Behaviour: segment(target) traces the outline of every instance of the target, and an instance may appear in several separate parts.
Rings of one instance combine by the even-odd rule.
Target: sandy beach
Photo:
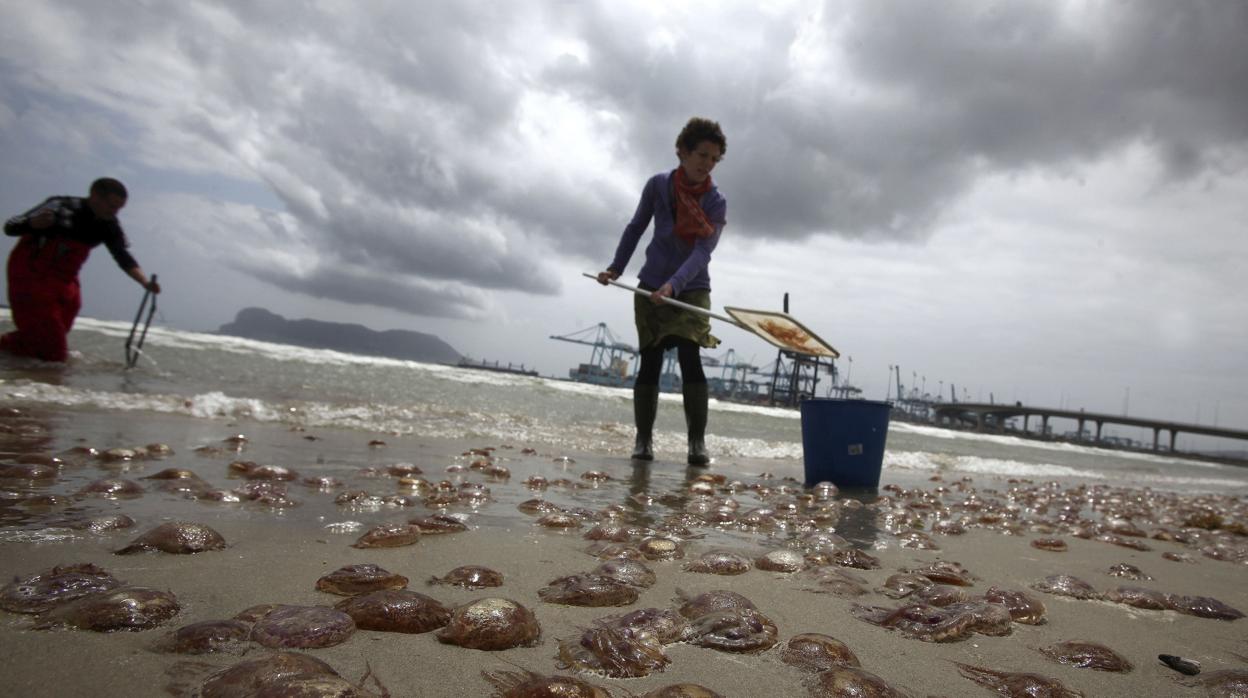
[[[602,562],[586,552],[584,533],[594,522],[566,531],[538,527],[516,504],[539,496],[566,507],[601,511],[613,504],[653,521],[698,499],[688,491],[698,472],[664,459],[642,467],[612,454],[553,452],[539,444],[472,443],[326,429],[297,433],[282,425],[196,421],[175,417],[143,418],[69,411],[7,415],[1,449],[12,464],[23,454],[63,455],[77,445],[103,449],[157,442],[169,444],[174,455],[122,465],[66,464],[52,482],[5,480],[0,568],[6,580],[47,571],[57,565],[92,562],[127,583],[171,591],[181,606],[177,616],[152,631],[103,633],[72,630],[35,630],[29,614],[0,613],[0,661],[6,696],[155,696],[243,659],[238,653],[184,656],[155,651],[158,640],[177,627],[198,621],[228,618],[256,604],[332,605],[343,598],[316,590],[317,578],[345,565],[374,563],[410,579],[409,587],[451,606],[490,596],[508,597],[534,611],[542,628],[539,645],[496,651],[473,650],[438,642],[433,633],[407,634],[360,630],[338,646],[308,651],[354,682],[369,672],[394,696],[489,696],[494,691],[482,672],[527,670],[540,674],[572,673],[557,664],[558,641],[576,637],[597,618],[643,607],[672,608],[679,597],[724,588],[746,596],[776,625],[778,643],[760,654],[736,654],[680,643],[665,646],[666,669],[641,678],[618,679],[583,673],[577,675],[617,696],[638,695],[679,682],[698,683],[724,696],[808,696],[811,675],[780,660],[787,639],[801,633],[824,633],[847,643],[866,669],[912,695],[992,695],[960,675],[955,662],[1049,676],[1088,696],[1204,695],[1203,690],[1178,684],[1179,675],[1156,660],[1161,653],[1197,660],[1207,672],[1248,667],[1248,620],[1228,621],[1043,593],[1029,588],[1051,574],[1075,575],[1102,592],[1126,584],[1182,595],[1212,597],[1236,609],[1248,610],[1248,567],[1244,560],[1215,560],[1180,542],[1136,537],[1149,551],[1032,528],[1036,520],[1052,521],[1055,513],[1020,512],[1016,535],[973,525],[960,535],[931,534],[940,550],[902,548],[879,504],[868,505],[852,534],[859,548],[880,560],[878,569],[843,569],[866,580],[867,593],[854,599],[823,592],[809,571],[787,574],[758,570],[730,577],[685,571],[684,563],[711,549],[730,549],[752,558],[800,539],[796,531],[749,532],[727,526],[698,528],[686,541],[684,560],[646,561],[658,580],[626,608],[588,608],[543,602],[536,592],[556,577],[590,570]],[[92,480],[109,477],[135,479],[171,467],[191,469],[218,487],[236,487],[244,481],[227,477],[231,460],[278,464],[303,474],[350,473],[395,463],[415,463],[429,480],[477,481],[490,489],[492,501],[477,509],[450,507],[467,519],[469,531],[423,538],[405,547],[360,549],[350,546],[369,525],[436,513],[424,505],[360,511],[334,503],[335,494],[293,484],[289,494],[301,504],[291,509],[189,500],[151,488],[139,498],[115,500],[71,496]],[[975,635],[953,642],[924,642],[855,618],[852,605],[894,607],[903,604],[877,592],[890,575],[940,560],[958,562],[976,578],[967,592],[980,595],[991,586],[1025,591],[1048,609],[1043,625],[1013,623],[1008,636]],[[223,535],[229,547],[190,556],[160,552],[118,557],[112,552],[158,523],[177,519],[207,524]],[[757,490],[729,488],[726,482],[796,487],[796,483],[758,477],[774,463],[740,460],[717,463],[708,473],[727,476],[709,497],[719,503],[735,502],[740,513],[763,506]],[[1069,667],[1047,659],[1037,649],[1075,638],[1107,645],[1135,666],[1128,674]],[[475,591],[425,583],[428,578],[467,564],[486,565],[505,575],[502,588]],[[944,502],[964,501],[973,489],[982,501],[1003,501],[1010,486],[1038,486],[984,477],[968,483],[925,482],[925,492],[944,485]],[[51,526],[59,517],[125,512],[137,521],[132,529],[98,534]],[[489,481],[470,469],[454,471],[475,459],[467,450],[495,446],[494,461],[512,471],[509,481]],[[346,484],[383,496],[399,492],[393,477],[359,475]],[[249,437],[247,451],[195,452],[242,431]],[[1134,565],[1154,579],[1135,581],[1109,576],[1108,569],[1119,562]],[[584,485],[533,490],[523,484],[533,474]],[[1061,538],[1068,549],[1057,553],[1030,545],[1037,538]],[[1178,521],[1147,521],[1140,506],[1140,526],[1179,531]],[[594,470],[612,478],[591,486],[580,476]],[[67,500],[37,506],[30,497],[60,494]],[[269,651],[252,644],[243,656],[253,659]],[[896,486],[879,493],[894,500],[904,499]],[[1248,538],[1225,534],[1223,540],[1248,546]],[[1186,561],[1164,559],[1166,552],[1185,555]],[[645,507],[634,494],[652,495]],[[912,496],[920,484],[903,483]]]

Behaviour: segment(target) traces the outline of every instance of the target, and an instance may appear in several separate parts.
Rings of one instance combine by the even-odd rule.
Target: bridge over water
[[[1047,438],[1049,434],[1049,420],[1056,418],[1075,420],[1078,424],[1077,432],[1081,440],[1089,423],[1095,425],[1094,442],[1101,442],[1103,426],[1109,424],[1153,429],[1152,451],[1161,451],[1161,433],[1168,432],[1168,450],[1174,453],[1177,436],[1181,433],[1244,441],[1248,445],[1248,430],[1230,429],[1201,425],[1074,410],[1058,409],[1020,405],[971,403],[946,403],[931,406],[933,415],[938,425],[963,426],[969,423],[978,431],[1004,432],[1006,420],[1021,417],[1023,421],[1023,434]],[[1039,433],[1032,434],[1029,429],[1029,422],[1032,417],[1040,419]]]

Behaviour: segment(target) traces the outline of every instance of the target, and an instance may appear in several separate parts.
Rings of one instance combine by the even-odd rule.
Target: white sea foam
[[[103,409],[128,411],[139,410],[172,413],[186,410],[181,398],[166,395],[118,393],[83,389],[20,380],[0,382],[0,396],[9,401],[41,403],[69,407],[91,407]]]
[[[232,396],[216,391],[187,396],[89,390],[21,380],[0,383],[0,398],[9,401],[126,412],[149,411],[205,419],[240,419],[297,424],[307,427],[331,427],[383,433],[404,434],[416,433],[436,438],[487,439],[521,443],[549,443],[576,450],[621,452],[632,439],[632,426],[616,422],[604,422],[574,429],[561,422],[536,419],[530,415],[480,412],[430,404],[395,405],[387,404],[336,404],[312,401],[277,403],[253,398]],[[720,457],[773,458],[801,458],[801,443],[717,436],[708,435],[708,444]],[[685,433],[658,431],[655,446],[666,452],[681,452],[685,447]]]
[[[35,530],[9,529],[0,529],[0,542],[19,543],[32,543],[36,544],[62,542],[76,539],[82,536],[69,529],[53,527]]]
[[[1066,452],[1067,453],[1097,455],[1159,463],[1181,463],[1185,465],[1207,465],[1217,467],[1224,467],[1214,463],[1202,463],[1163,454],[1140,453],[1058,441],[1045,441],[1009,435],[946,429],[940,427],[902,422],[891,422],[889,432],[910,433],[936,439],[961,440],[998,444],[1013,447]]]
[[[1244,489],[1244,479],[1171,475],[1137,471],[1092,471],[1064,465],[1048,463],[1029,463],[1013,460],[954,455],[921,451],[886,451],[884,462],[886,468],[905,470],[938,472],[944,474],[990,475],[1005,478],[1016,478],[1037,480],[1072,479],[1092,480],[1126,486],[1153,486],[1163,488],[1194,488],[1215,490],[1225,488]],[[1222,468],[1235,467],[1213,464]],[[1227,474],[1239,471],[1227,469]]]
[[[151,326],[147,336],[147,346],[158,345],[163,349],[217,350],[235,354],[254,355],[281,361],[299,361],[314,364],[346,366],[350,365],[409,366],[438,367],[437,365],[412,361],[354,354],[325,349],[316,349],[269,342],[226,335],[177,330]],[[129,337],[130,324],[86,318],[76,320],[76,329],[88,329],[112,337]]]
[[[900,452],[886,451],[884,461],[885,467],[909,470],[989,475],[1011,478],[1045,479],[1066,478],[1105,479],[1105,473],[1092,472],[1058,464],[1034,463],[972,456],[957,456],[948,454],[919,451]]]

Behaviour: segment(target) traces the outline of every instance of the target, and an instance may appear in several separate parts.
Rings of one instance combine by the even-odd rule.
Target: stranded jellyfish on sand
[[[0,608],[15,613],[42,613],[55,607],[86,596],[112,590],[120,586],[121,582],[101,568],[89,563],[56,566],[48,571],[16,579],[0,589]]]
[[[402,589],[389,589],[356,596],[344,600],[335,605],[335,609],[350,615],[359,629],[416,634],[428,632],[445,626],[449,622],[451,610],[434,599],[414,591]]]
[[[180,610],[177,600],[172,593],[149,588],[129,586],[84,597],[57,608],[41,619],[35,629],[47,629],[65,627],[102,632],[147,630],[175,616]]]
[[[927,642],[948,642],[960,640],[972,634],[976,621],[974,614],[953,608],[942,608],[921,604],[910,604],[895,609],[851,604],[850,611],[852,615],[863,621],[900,632],[903,636]]]
[[[928,534],[921,531],[909,531],[897,534],[896,538],[900,547],[927,550],[940,550],[940,546]]]
[[[321,591],[344,596],[350,596],[388,589],[402,589],[408,585],[408,578],[388,571],[376,564],[365,563],[345,566],[323,576],[316,581],[316,588]]]
[[[529,609],[514,601],[504,598],[493,597],[478,600],[455,608],[448,624],[436,633],[437,639],[444,643],[458,645],[469,649],[490,650],[502,650],[515,647],[536,645],[540,639],[541,629],[536,617]]]
[[[717,590],[709,591],[691,598],[679,589],[677,589],[678,599],[682,604],[677,611],[686,618],[695,619],[706,614],[724,610],[743,609],[756,609],[755,604],[746,597],[738,593],[726,590]]]
[[[653,690],[644,694],[639,698],[723,698],[720,694],[702,685],[689,683],[680,683]]]
[[[225,651],[244,646],[250,635],[251,624],[238,620],[210,620],[190,624],[177,629],[157,645],[158,650],[181,654],[204,654]]]
[[[657,578],[654,572],[642,562],[636,560],[622,559],[615,559],[604,562],[592,571],[593,574],[611,578],[638,588],[649,588],[654,584]]]
[[[6,464],[0,464],[0,479],[31,480],[51,480],[56,478],[60,472],[56,467],[38,464]]]
[[[908,698],[909,694],[888,684],[885,680],[874,674],[858,667],[844,666],[835,666],[817,673],[808,681],[810,695],[815,698],[841,698],[847,696],[866,698]]]
[[[1041,601],[1030,596],[1024,592],[999,588],[992,585],[982,596],[985,601],[1005,606],[1009,612],[1013,621],[1020,624],[1039,625],[1046,623],[1046,608]]]
[[[951,604],[943,608],[951,612],[968,614],[971,618],[971,631],[981,634],[992,636],[1003,636],[1012,633],[1012,614],[1006,606],[999,604],[976,600]]]
[[[818,585],[817,589],[806,589],[816,593],[825,593],[847,598],[859,597],[869,592],[866,586],[867,580],[840,568],[830,567],[816,567],[805,573],[815,580]]]
[[[963,567],[960,563],[953,561],[935,561],[923,567],[905,570],[903,572],[923,575],[935,583],[959,586],[973,586],[976,577]]]
[[[664,645],[685,640],[690,637],[691,631],[689,621],[671,609],[646,608],[632,611],[622,614],[603,617],[596,621],[598,625],[639,632],[647,632]]]
[[[1248,669],[1231,669],[1229,670],[1220,670],[1203,673],[1197,678],[1189,679],[1184,682],[1185,685],[1203,687],[1209,696],[1217,698],[1236,698],[1248,695]]]
[[[552,511],[542,516],[536,521],[536,525],[552,529],[564,529],[579,528],[583,525],[581,519],[574,515],[560,511]]]
[[[311,698],[365,698],[376,695],[340,677],[328,664],[311,656],[293,652],[276,652],[263,657],[243,661],[212,674],[199,685],[186,687],[176,684],[168,686],[169,692],[183,698],[236,698],[240,696]]]
[[[1152,580],[1153,578],[1143,572],[1136,566],[1125,563],[1119,563],[1112,566],[1107,570],[1107,574],[1111,576],[1119,577],[1138,581],[1143,580]]]
[[[140,484],[132,480],[117,478],[106,478],[93,481],[85,486],[78,492],[78,496],[86,496],[108,498],[121,498],[138,497],[144,494],[145,490]]]
[[[670,661],[664,654],[661,641],[652,634],[644,630],[609,626],[600,624],[583,632],[579,638],[566,640],[559,643],[558,657],[562,666],[585,671],[598,672],[613,678],[633,678],[646,676],[655,671],[662,671]]]
[[[878,558],[856,548],[852,548],[845,550],[839,550],[833,553],[832,559],[835,564],[842,566],[865,570],[877,569],[880,568],[881,564]]]
[[[980,685],[995,691],[1001,695],[1025,697],[1036,696],[1045,696],[1051,698],[1084,698],[1082,693],[1068,688],[1058,680],[1033,673],[1022,673],[1004,672],[955,662],[961,674],[966,678]]]
[[[754,564],[759,569],[769,571],[790,573],[801,571],[806,565],[803,553],[791,549],[783,548],[770,551],[755,559]]]
[[[342,643],[355,632],[355,624],[350,615],[332,608],[319,606],[279,606],[258,620],[252,630],[252,639],[265,647],[274,648],[317,648],[328,647]]]
[[[739,554],[727,551],[712,551],[703,554],[696,559],[684,564],[683,569],[690,572],[723,575],[739,575],[749,571],[752,566],[749,559]]]
[[[125,547],[116,551],[116,554],[123,555],[155,550],[175,554],[192,554],[207,551],[224,549],[226,545],[224,538],[216,531],[206,525],[187,522],[169,522],[160,525],[141,535]]]
[[[449,514],[437,514],[410,519],[408,523],[418,528],[421,534],[432,535],[461,532],[468,530],[468,526],[458,518]]]
[[[440,584],[458,586],[468,589],[476,589],[502,586],[504,582],[504,576],[500,573],[487,567],[470,565],[455,568],[442,577],[433,576],[428,581],[429,585]]]
[[[876,591],[894,599],[906,597],[918,590],[932,586],[936,583],[924,575],[912,573],[897,573],[887,578],[882,587],[876,589]]]
[[[1046,593],[1057,595],[1067,596],[1078,599],[1100,599],[1101,595],[1094,587],[1082,579],[1069,575],[1050,575],[1043,580],[1032,585],[1033,589]]]
[[[965,588],[950,585],[935,584],[917,590],[910,596],[913,603],[924,603],[932,606],[945,607],[953,604],[965,602],[971,597]]]
[[[1129,672],[1134,668],[1130,662],[1109,648],[1101,644],[1082,640],[1069,640],[1060,642],[1038,650],[1043,655],[1056,662],[1080,668],[1087,668],[1102,671],[1125,673]]]
[[[622,559],[639,561],[646,558],[637,546],[626,543],[620,543],[599,541],[591,544],[584,552],[602,560]]]
[[[646,537],[637,546],[647,560],[669,560],[680,559],[684,557],[684,548],[678,541],[664,537]]]
[[[193,479],[196,480],[202,479],[193,471],[188,469],[172,468],[167,468],[153,474],[141,477],[140,479],[163,480]]]
[[[761,652],[773,646],[777,641],[777,628],[771,620],[759,611],[747,608],[738,608],[705,614],[692,620],[692,644],[718,650],[751,654]]]
[[[374,527],[361,536],[352,546],[356,548],[385,548],[405,546],[415,544],[421,535],[420,527],[413,524],[385,524]]]
[[[853,651],[843,642],[828,635],[817,633],[805,633],[793,636],[786,644],[781,656],[781,662],[808,671],[817,672],[840,666],[860,667],[860,663]]]
[[[1120,586],[1104,593],[1103,598],[1107,601],[1118,603],[1149,610],[1166,610],[1169,606],[1165,594],[1156,590],[1140,587]]]
[[[529,671],[517,672],[504,670],[492,672],[482,672],[482,677],[495,687],[495,691],[490,694],[490,698],[610,698],[610,694],[603,689],[571,676],[544,676]]]
[[[1166,598],[1170,609],[1187,615],[1215,619],[1232,621],[1244,617],[1244,613],[1216,599],[1210,597],[1167,594]]]
[[[114,514],[96,516],[89,519],[74,522],[69,526],[76,530],[82,530],[94,533],[102,533],[115,530],[119,530],[133,527],[135,523],[131,517],[123,514]]]
[[[558,604],[596,607],[607,606],[623,606],[636,602],[639,597],[639,593],[636,587],[613,578],[590,573],[566,576],[553,580],[545,587],[538,591],[538,596],[545,602]]]

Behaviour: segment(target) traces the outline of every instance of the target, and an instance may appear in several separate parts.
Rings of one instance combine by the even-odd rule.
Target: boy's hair
[[[726,139],[718,122],[699,117],[693,117],[686,124],[676,139],[676,146],[686,151],[694,151],[700,142],[709,141],[719,146],[722,155],[726,153]]]
[[[90,186],[89,193],[93,195],[98,194],[107,196],[112,195],[128,198],[128,193],[126,188],[122,182],[116,179],[108,177],[104,177],[95,180]]]

